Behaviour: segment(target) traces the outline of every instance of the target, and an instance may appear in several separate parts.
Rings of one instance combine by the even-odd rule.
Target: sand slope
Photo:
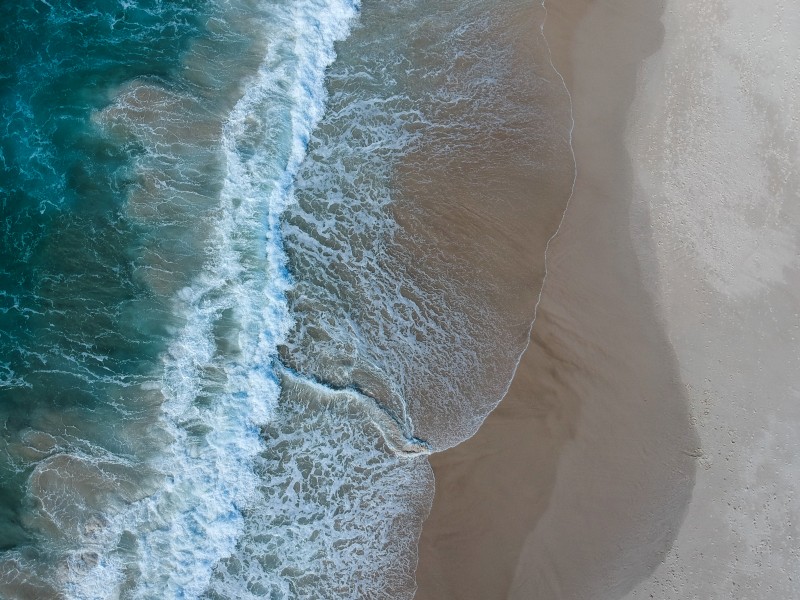
[[[452,451],[432,458],[438,484],[437,497],[421,541],[418,598],[538,598],[787,599],[800,597],[800,287],[800,15],[789,1],[667,0],[661,17],[657,5],[629,0],[576,0],[553,5],[547,29],[555,59],[574,98],[577,187],[564,226],[551,251],[547,281],[532,342],[508,396],[475,437]]]
[[[474,437],[453,450],[431,457],[437,480],[437,495],[421,539],[417,599],[582,598],[619,597],[647,575],[663,557],[680,524],[691,492],[697,447],[675,361],[642,278],[630,233],[631,173],[623,142],[628,106],[633,97],[638,62],[658,47],[660,28],[656,7],[632,1],[611,3],[569,2],[552,7],[546,30],[557,62],[572,92],[575,119],[574,146],[578,170],[575,192],[562,229],[551,248],[547,279],[532,342],[507,397]]]

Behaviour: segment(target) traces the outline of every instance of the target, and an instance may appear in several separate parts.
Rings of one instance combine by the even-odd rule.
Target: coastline
[[[629,222],[633,178],[624,143],[628,107],[634,98],[637,70],[642,60],[656,49],[660,34],[659,10],[630,1],[613,3],[577,1],[549,8],[545,31],[554,62],[572,94],[575,123],[574,144],[578,173],[574,194],[561,230],[548,255],[548,274],[530,344],[508,394],[474,437],[447,452],[430,456],[437,487],[433,508],[421,534],[417,599],[559,598],[619,597],[653,570],[666,553],[679,526],[692,490],[696,444],[675,359],[640,271]]]
[[[527,0],[385,3],[378,0],[187,0],[181,3],[12,6],[0,28],[13,52],[3,64],[7,138],[0,146],[4,225],[0,278],[0,478],[0,600],[140,598],[478,600],[800,599],[800,19],[788,0]]]

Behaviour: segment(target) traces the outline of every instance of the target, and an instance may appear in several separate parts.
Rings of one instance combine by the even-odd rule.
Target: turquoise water
[[[147,75],[170,79],[190,41],[202,34],[203,5],[142,3],[136,8],[124,8],[117,2],[94,3],[91,11],[63,3],[53,7],[41,2],[3,3],[1,16],[0,93],[4,128],[1,140],[0,196],[2,203],[2,242],[0,246],[0,373],[1,413],[5,428],[2,458],[2,544],[6,549],[35,544],[36,535],[26,524],[26,482],[37,451],[28,446],[28,437],[42,437],[41,444],[51,444],[51,435],[62,434],[65,446],[88,442],[115,454],[136,455],[148,446],[110,433],[108,424],[145,416],[149,409],[138,404],[127,391],[154,371],[168,340],[167,328],[173,318],[166,298],[158,298],[136,274],[152,231],[126,216],[124,205],[132,183],[132,162],[144,151],[133,139],[124,145],[97,133],[91,115],[104,106],[115,88],[133,76]]]
[[[501,396],[527,338],[532,302],[513,313],[494,300],[510,289],[468,252],[501,257],[514,249],[499,237],[476,245],[437,238],[421,226],[435,210],[423,185],[463,172],[481,203],[514,204],[494,163],[546,178],[553,168],[532,158],[534,146],[560,161],[566,151],[562,124],[537,105],[555,88],[543,68],[519,71],[513,44],[498,34],[530,5],[435,2],[358,3],[351,0],[263,0],[7,2],[0,9],[0,205],[2,213],[0,287],[0,598],[412,598],[417,538],[432,497],[433,481],[426,455],[468,437]],[[513,293],[532,298],[540,277],[534,267]],[[558,197],[549,210],[558,215],[566,198]],[[467,253],[452,252],[445,243],[469,246]]]

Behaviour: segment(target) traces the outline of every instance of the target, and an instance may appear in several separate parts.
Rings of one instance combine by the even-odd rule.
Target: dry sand
[[[800,598],[800,122],[800,15],[796,3],[782,0],[669,0],[664,17],[664,46],[645,63],[629,123],[628,142],[639,186],[633,207],[643,219],[637,236],[652,239],[654,252],[647,257],[669,338],[675,350],[701,442],[697,480],[687,517],[671,551],[652,577],[638,586],[628,598],[778,600]]]
[[[546,28],[554,59],[572,94],[575,120],[574,148],[578,171],[575,191],[561,231],[549,250],[548,275],[530,348],[523,359],[509,394],[473,438],[452,450],[431,457],[438,484],[433,509],[421,536],[417,600],[520,598],[586,598],[619,597],[646,576],[662,560],[680,524],[691,493],[697,449],[676,362],[640,273],[629,222],[633,178],[624,145],[627,109],[634,96],[637,66],[658,47],[661,31],[657,4],[631,0],[591,3],[575,0],[551,7]]]
[[[537,598],[787,599],[800,597],[800,225],[800,15],[789,1],[667,0],[666,4],[628,0],[572,0],[552,4],[546,33],[574,101],[577,187],[560,235],[551,248],[548,277],[532,342],[508,396],[472,440],[433,459],[438,494],[421,539],[418,600]]]

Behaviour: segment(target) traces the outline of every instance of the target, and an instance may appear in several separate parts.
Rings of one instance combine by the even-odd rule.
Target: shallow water
[[[542,271],[543,243],[556,227],[570,177],[561,91],[542,57],[538,11],[526,3],[354,3],[348,0],[106,1],[87,9],[76,3],[23,2],[1,8],[0,92],[5,130],[0,143],[0,189],[3,222],[0,270],[0,411],[4,424],[0,457],[0,595],[11,598],[326,598],[411,597],[419,531],[434,488],[426,454],[468,437],[502,395],[525,343]]]

